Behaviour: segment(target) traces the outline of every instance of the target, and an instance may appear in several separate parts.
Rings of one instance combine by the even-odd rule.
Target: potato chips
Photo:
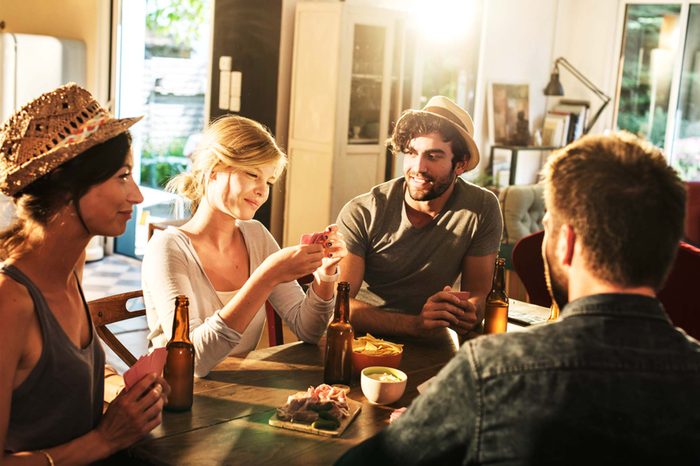
[[[353,340],[353,352],[362,353],[368,355],[392,355],[401,353],[403,345],[387,341],[374,337],[368,333],[367,335]]]

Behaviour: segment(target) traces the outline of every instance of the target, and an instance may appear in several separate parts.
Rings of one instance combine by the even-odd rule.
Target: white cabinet
[[[285,214],[285,244],[296,244],[302,234],[315,231],[335,221],[338,212],[346,202],[386,179],[386,140],[393,124],[403,108],[410,106],[410,80],[403,77],[412,74],[404,40],[403,15],[399,12],[344,3],[299,2],[296,10],[288,150],[289,160]]]

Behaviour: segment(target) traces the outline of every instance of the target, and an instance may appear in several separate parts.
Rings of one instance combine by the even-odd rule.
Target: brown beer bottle
[[[556,302],[552,299],[552,303],[550,309],[550,314],[547,320],[548,322],[550,321],[554,321],[558,319],[560,312],[560,311]]]
[[[171,392],[168,398],[166,409],[173,411],[185,411],[191,408],[193,401],[194,363],[194,347],[189,338],[189,323],[188,298],[182,294],[176,297],[172,336],[167,345],[167,357],[164,369],[164,377],[170,386]]]
[[[349,294],[350,286],[348,282],[339,282],[337,288],[337,294],[336,298],[334,319],[328,327],[327,332],[324,373],[324,383],[331,385],[336,384],[350,385],[352,366],[352,346],[354,334],[352,327],[348,320],[350,308],[349,301]]]
[[[504,270],[505,262],[504,258],[497,257],[493,280],[492,284],[492,288],[486,299],[485,308],[485,334],[506,332],[508,315],[509,300],[505,290],[505,272]]]

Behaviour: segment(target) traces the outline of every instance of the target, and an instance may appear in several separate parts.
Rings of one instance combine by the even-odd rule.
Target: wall
[[[553,58],[563,56],[586,77],[612,99],[595,125],[591,132],[599,133],[614,126],[612,121],[617,82],[618,64],[622,31],[621,2],[616,0],[559,0],[560,5],[556,31]],[[602,102],[566,70],[560,70],[560,77],[567,98],[582,99],[590,99],[592,106],[591,110],[595,112]]]
[[[482,57],[479,73],[475,122],[475,130],[482,153],[481,168],[486,166],[490,143],[488,139],[487,96],[488,85],[492,82],[519,83],[530,83],[530,129],[536,128],[540,124],[544,111],[545,101],[542,90],[548,82],[552,59],[552,48],[558,0],[533,0],[526,2],[515,0],[487,0],[485,4],[483,19],[483,29],[481,41]]]
[[[489,82],[526,82],[530,84],[530,128],[531,132],[541,127],[545,109],[557,103],[554,98],[546,99],[542,92],[549,79],[554,60],[561,55],[565,58],[609,96],[614,97],[617,73],[617,57],[619,53],[619,22],[620,0],[489,0],[485,2],[475,121],[475,130],[482,153],[481,170],[486,167],[489,150],[487,108],[487,90]],[[601,101],[564,69],[560,69],[560,78],[565,91],[565,98],[590,100],[595,112]],[[612,127],[613,101],[606,110],[593,128],[593,132],[599,132]]]
[[[86,44],[87,66],[87,87],[102,103],[106,102],[108,94],[109,46],[109,37],[110,33],[109,22],[110,0],[1,0],[0,5],[0,20],[5,21],[5,32],[49,35],[59,37],[83,40]]]

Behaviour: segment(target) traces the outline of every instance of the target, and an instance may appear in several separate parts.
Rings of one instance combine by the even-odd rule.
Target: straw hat
[[[474,131],[474,127],[472,119],[468,113],[454,102],[445,96],[435,96],[430,99],[422,110],[418,111],[411,111],[404,113],[398,121],[397,126],[400,124],[402,119],[410,117],[410,115],[418,113],[428,113],[439,118],[450,122],[463,138],[468,148],[470,156],[465,168],[465,172],[473,169],[478,165],[480,158],[479,150],[473,138]]]
[[[11,197],[39,178],[94,146],[125,132],[142,117],[118,119],[113,118],[106,109],[102,108],[89,92],[74,83],[70,83],[42,95],[26,104],[4,123],[0,130],[0,191]]]

